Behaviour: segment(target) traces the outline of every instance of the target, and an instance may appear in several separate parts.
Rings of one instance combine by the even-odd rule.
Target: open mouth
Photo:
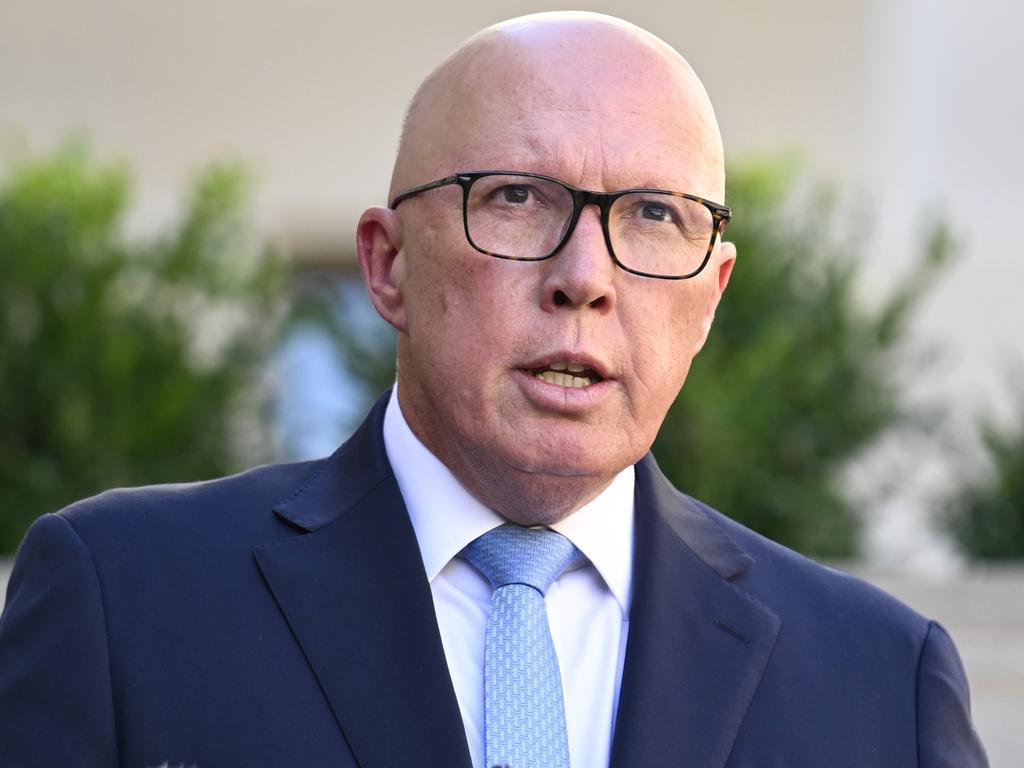
[[[579,363],[553,362],[543,367],[530,369],[531,374],[547,383],[568,388],[584,388],[601,381],[602,377],[593,370]]]

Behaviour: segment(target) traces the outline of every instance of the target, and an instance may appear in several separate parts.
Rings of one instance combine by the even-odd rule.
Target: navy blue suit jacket
[[[468,750],[414,533],[382,446],[382,400],[359,431],[328,460],[265,468],[208,483],[112,491],[39,519],[28,533],[15,565],[0,626],[0,766],[147,767],[165,764],[207,768],[274,766],[392,768],[470,768]],[[634,597],[612,757],[613,767],[689,766],[699,768],[982,766],[986,762],[970,722],[967,685],[954,647],[944,630],[881,592],[849,576],[820,566],[747,530],[670,486],[649,455],[637,465]]]

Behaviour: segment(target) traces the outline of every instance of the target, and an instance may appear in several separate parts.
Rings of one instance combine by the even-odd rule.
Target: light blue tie
[[[502,525],[470,543],[460,554],[488,578],[494,589],[486,629],[484,671],[485,715],[485,751],[487,768],[570,768],[564,705],[559,667],[549,628],[544,595],[554,580],[582,554],[566,537],[546,529]]]

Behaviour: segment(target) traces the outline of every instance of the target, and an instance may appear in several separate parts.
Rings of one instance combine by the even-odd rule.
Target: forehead
[[[619,111],[537,109],[520,120],[484,119],[467,125],[460,142],[451,144],[450,167],[534,171],[557,177],[583,188],[612,191],[629,187],[658,187],[692,191],[695,185],[706,186],[712,178],[707,157],[700,143],[692,140],[677,125],[649,116]]]
[[[515,41],[478,52],[452,79],[445,91],[446,98],[432,147],[437,174],[459,170],[500,169],[534,171],[549,174],[586,188],[610,190],[639,186],[656,186],[713,196],[718,193],[719,155],[715,150],[717,137],[702,88],[685,65],[648,46],[635,44],[587,45],[578,50],[551,44],[522,45]]]

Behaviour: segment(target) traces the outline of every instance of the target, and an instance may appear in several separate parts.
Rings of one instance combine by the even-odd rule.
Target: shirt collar
[[[449,562],[470,542],[506,521],[502,516],[484,505],[465,489],[446,466],[425,447],[409,428],[400,407],[396,386],[392,391],[384,416],[383,434],[386,452],[410,516],[428,578],[432,582]],[[620,472],[599,496],[551,527],[571,540],[592,563],[619,604],[624,617],[628,617],[631,595],[633,539],[634,468],[630,466]]]

